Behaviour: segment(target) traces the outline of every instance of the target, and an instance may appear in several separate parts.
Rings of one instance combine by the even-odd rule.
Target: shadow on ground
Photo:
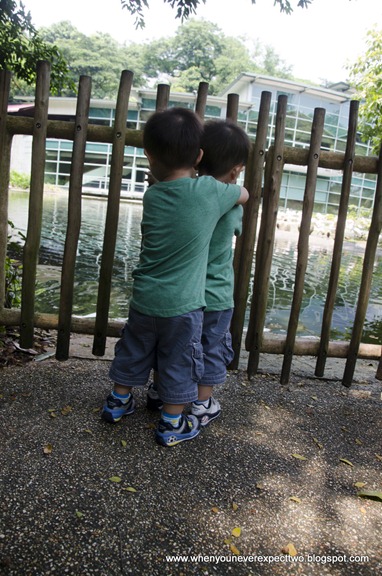
[[[338,381],[320,381],[294,376],[288,386],[280,386],[277,375],[259,374],[249,382],[243,370],[230,374],[225,386],[216,393],[223,407],[222,416],[194,440],[168,450],[155,444],[153,435],[158,416],[145,410],[145,391],[136,392],[137,411],[115,426],[100,421],[99,410],[110,386],[107,375],[109,362],[73,358],[62,364],[52,359],[0,370],[0,487],[0,573],[9,576],[64,574],[105,576],[139,574],[154,576],[285,574],[319,574],[370,575],[382,574],[382,502],[358,497],[355,483],[362,482],[368,490],[382,490],[382,439],[380,394],[344,389]],[[180,554],[182,559],[169,558]],[[121,482],[110,481],[117,476]]]

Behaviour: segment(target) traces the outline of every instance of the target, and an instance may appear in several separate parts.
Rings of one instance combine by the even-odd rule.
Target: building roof
[[[242,73],[218,95],[224,97],[233,92],[237,92],[241,93],[249,84],[257,83],[263,85],[276,88],[282,90],[298,93],[305,93],[327,99],[333,101],[344,102],[351,99],[352,93],[344,93],[344,86],[351,87],[347,84],[343,83],[339,83],[332,85],[334,87],[341,86],[341,90],[310,85],[286,79],[278,78],[255,73]]]

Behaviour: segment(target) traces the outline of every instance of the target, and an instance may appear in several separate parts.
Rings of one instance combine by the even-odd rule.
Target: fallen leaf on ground
[[[361,445],[363,444],[361,440],[357,438],[356,437],[355,442],[357,445]]]
[[[357,488],[362,488],[367,484],[364,482],[355,482],[354,485]]]
[[[51,454],[53,448],[52,444],[48,443],[43,448],[43,453],[47,455]]]
[[[344,458],[342,458],[338,459],[345,464],[352,467],[354,466],[350,461]]]
[[[114,483],[119,483],[123,480],[118,476],[113,476],[109,478],[110,481]]]
[[[319,441],[317,438],[313,438],[313,440],[320,450],[321,448],[322,450],[323,446]]]
[[[69,414],[73,409],[73,408],[69,405],[62,408],[61,413],[61,414],[65,416]]]
[[[382,455],[376,454],[375,455],[377,460],[382,461]]]
[[[242,555],[241,554],[237,547],[233,544],[231,544],[230,547],[231,552],[236,555],[238,556]]]
[[[234,502],[232,504],[232,509],[235,511],[239,510],[238,509],[238,504]]]
[[[122,439],[121,442],[122,447],[126,447],[127,445],[127,441]]]
[[[357,493],[357,496],[364,498],[380,501],[382,501],[382,491],[374,491],[364,490]]]
[[[84,515],[82,512],[78,511],[75,512],[77,513],[75,513],[78,518],[82,518]]]
[[[283,547],[281,551],[285,554],[292,556],[296,556],[297,555],[297,551],[293,543],[288,543],[287,545]]]
[[[129,486],[127,487],[122,488],[122,490],[134,493],[138,491],[134,488],[135,487]]]
[[[303,460],[307,460],[307,458],[297,453],[293,453],[292,456],[293,457],[296,459]]]
[[[240,527],[236,527],[232,530],[231,535],[234,536],[236,538],[238,538],[241,534],[241,529]]]
[[[213,513],[218,513],[219,511],[218,507],[212,507],[211,510]]]
[[[297,503],[301,503],[301,499],[296,496],[292,496],[288,499],[290,500]]]

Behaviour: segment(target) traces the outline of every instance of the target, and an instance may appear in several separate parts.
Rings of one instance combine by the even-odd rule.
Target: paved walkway
[[[155,444],[153,431],[159,417],[145,409],[145,391],[136,391],[137,411],[115,426],[102,422],[98,413],[110,386],[107,360],[71,357],[66,363],[52,358],[0,370],[0,574],[6,576],[137,576],[188,576],[315,575],[382,576],[382,502],[357,496],[361,488],[382,491],[382,416],[381,383],[371,378],[377,367],[364,366],[359,379],[349,391],[336,380],[317,380],[305,375],[313,370],[307,358],[294,366],[290,384],[281,387],[276,357],[263,357],[261,371],[250,382],[242,369],[229,374],[226,385],[215,393],[223,407],[222,416],[195,439],[168,450]],[[89,342],[75,342],[71,354],[89,356]]]

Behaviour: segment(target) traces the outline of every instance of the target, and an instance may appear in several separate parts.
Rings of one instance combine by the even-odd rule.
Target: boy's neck
[[[189,168],[183,169],[185,168],[181,169],[178,169],[169,171],[165,171],[160,175],[159,176],[158,180],[163,182],[177,180],[177,179],[186,178],[190,178],[194,176],[194,170],[193,168]]]

